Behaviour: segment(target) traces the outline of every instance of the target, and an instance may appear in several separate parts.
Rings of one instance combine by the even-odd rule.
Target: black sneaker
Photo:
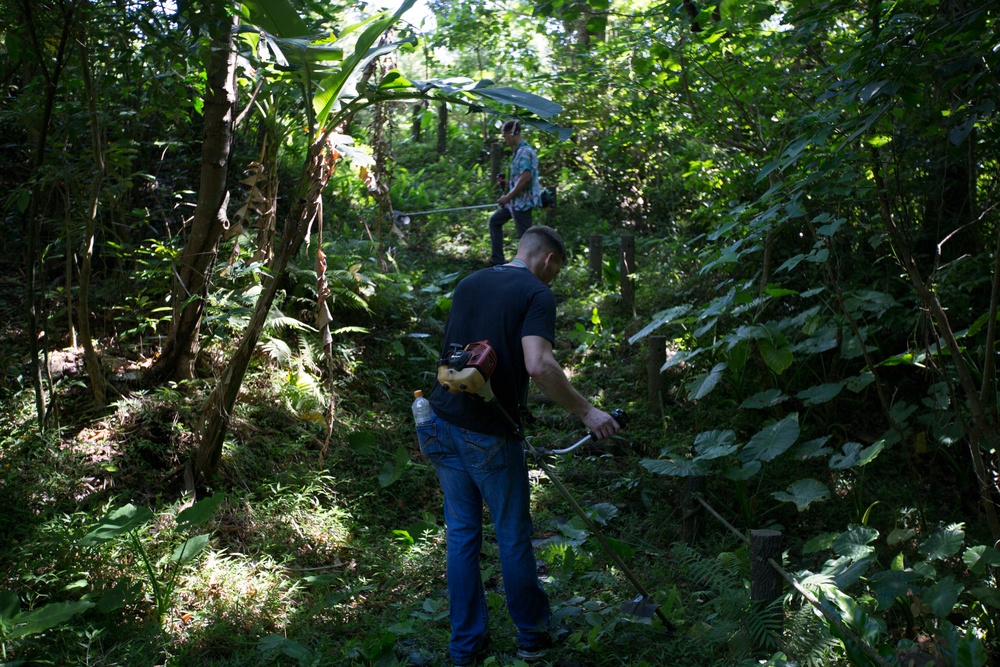
[[[532,648],[531,649],[527,648],[519,647],[515,654],[517,658],[527,663],[531,663],[542,659],[549,653],[550,648],[546,647]]]

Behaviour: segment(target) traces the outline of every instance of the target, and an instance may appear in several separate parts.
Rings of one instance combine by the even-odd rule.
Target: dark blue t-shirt
[[[450,353],[452,344],[466,345],[488,339],[497,356],[497,365],[490,382],[496,399],[515,422],[520,422],[518,406],[526,396],[529,377],[525,365],[521,339],[526,336],[540,336],[555,344],[556,300],[550,289],[527,269],[516,266],[496,266],[473,273],[461,281],[454,291],[452,306],[446,325],[441,357]],[[483,433],[510,434],[510,429],[495,407],[464,391],[453,395],[441,385],[436,385],[429,399],[436,415],[453,425]]]

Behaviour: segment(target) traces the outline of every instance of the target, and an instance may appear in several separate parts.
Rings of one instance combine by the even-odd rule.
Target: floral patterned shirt
[[[541,207],[541,189],[539,177],[539,166],[537,154],[524,139],[523,139],[513,152],[508,183],[512,191],[522,172],[530,171],[532,179],[530,187],[525,188],[515,197],[511,203],[513,210],[522,211]]]

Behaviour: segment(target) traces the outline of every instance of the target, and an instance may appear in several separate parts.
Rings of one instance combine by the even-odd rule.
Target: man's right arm
[[[607,413],[594,406],[588,401],[574,388],[566,377],[562,368],[552,354],[552,343],[542,336],[526,336],[521,339],[527,372],[541,391],[548,397],[580,418],[588,429],[600,440],[611,436],[620,429],[620,425]]]

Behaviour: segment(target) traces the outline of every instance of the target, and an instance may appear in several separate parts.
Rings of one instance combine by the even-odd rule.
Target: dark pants
[[[491,245],[491,264],[495,265],[506,263],[504,251],[504,234],[503,225],[513,217],[518,240],[532,226],[532,209],[511,212],[510,207],[505,206],[500,208],[492,214],[489,220],[489,229]]]

